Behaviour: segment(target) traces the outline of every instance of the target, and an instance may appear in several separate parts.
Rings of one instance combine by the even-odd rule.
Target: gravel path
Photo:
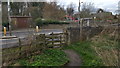
[[[71,50],[64,50],[64,51],[67,55],[70,60],[68,64],[64,65],[67,66],[81,66],[82,63],[80,57],[79,56],[75,51]]]

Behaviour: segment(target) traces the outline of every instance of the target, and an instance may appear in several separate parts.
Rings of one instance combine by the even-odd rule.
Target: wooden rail
[[[17,38],[16,36],[4,36],[0,37],[0,39],[6,39]]]
[[[66,44],[65,40],[66,42],[65,36],[67,35],[64,33],[51,33],[50,35],[46,36],[45,37],[48,48],[50,45],[51,47],[58,46],[62,46]]]

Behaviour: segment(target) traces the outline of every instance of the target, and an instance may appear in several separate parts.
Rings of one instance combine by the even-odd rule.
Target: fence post
[[[21,46],[19,46],[19,57],[21,57],[21,53],[22,49],[21,51]]]
[[[44,38],[43,36],[43,46],[44,44],[43,48],[45,49],[47,44],[46,43],[46,38],[45,34],[43,34]]]
[[[64,37],[65,43],[65,45],[68,45],[68,31],[66,30],[64,31],[64,35],[65,39]]]
[[[67,45],[71,44],[71,27],[68,32],[67,30]]]
[[[62,43],[62,35],[60,35],[60,46]]]
[[[19,37],[18,40],[19,38],[19,47],[21,45],[21,41]]]

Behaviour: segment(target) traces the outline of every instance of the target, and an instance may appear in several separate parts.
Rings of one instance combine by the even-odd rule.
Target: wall
[[[67,28],[68,36],[69,36],[68,41],[69,44],[76,43],[76,42],[80,42],[81,39],[82,39],[83,40],[88,40],[88,39],[93,37],[94,36],[98,34],[102,31],[103,28],[101,27],[83,27],[82,38],[81,38],[80,37],[80,28],[78,27],[69,27],[71,28]]]

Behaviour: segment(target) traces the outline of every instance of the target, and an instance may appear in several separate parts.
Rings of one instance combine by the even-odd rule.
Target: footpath
[[[68,64],[64,65],[67,66],[81,66],[82,64],[82,62],[79,56],[75,51],[71,50],[64,50],[64,51],[70,60]]]

